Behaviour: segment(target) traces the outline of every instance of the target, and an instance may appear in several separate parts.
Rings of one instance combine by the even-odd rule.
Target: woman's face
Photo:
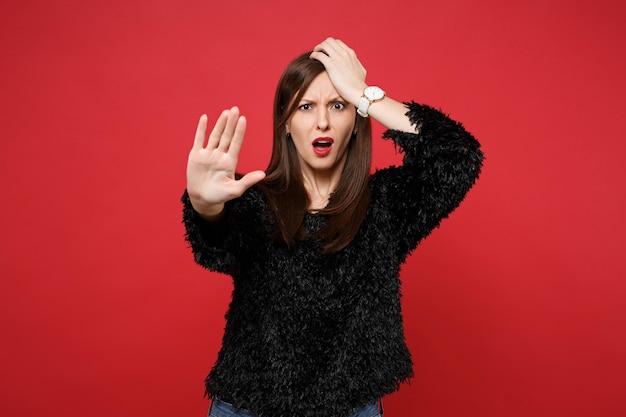
[[[339,95],[330,80],[326,72],[322,72],[315,78],[306,91],[287,123],[287,132],[291,134],[298,156],[302,170],[311,173],[320,173],[331,174],[337,170],[343,170],[347,154],[347,148],[355,126],[356,109]]]

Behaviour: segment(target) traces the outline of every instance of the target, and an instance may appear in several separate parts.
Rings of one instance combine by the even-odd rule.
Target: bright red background
[[[183,239],[179,199],[183,189],[186,157],[199,115],[206,111],[213,120],[222,109],[237,103],[250,122],[240,168],[245,171],[265,167],[270,153],[271,101],[280,72],[291,58],[332,34],[352,45],[368,70],[368,81],[383,86],[391,96],[439,105],[481,139],[488,158],[481,179],[458,211],[416,251],[403,270],[406,335],[415,360],[416,379],[385,401],[388,416],[625,416],[626,408],[625,266],[621,258],[624,247],[625,60],[624,3],[616,0],[507,2],[490,0],[316,2],[204,1],[5,0],[0,4],[2,150],[0,157],[0,239],[2,366],[0,414],[4,416],[203,416],[206,412],[202,381],[217,355],[230,288],[229,278],[213,276],[195,265]],[[376,140],[376,166],[399,161],[390,144]]]

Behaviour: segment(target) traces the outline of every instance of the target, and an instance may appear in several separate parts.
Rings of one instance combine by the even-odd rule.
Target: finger
[[[355,64],[360,67],[360,63],[357,56],[356,52],[343,42],[338,39],[332,41],[332,46],[333,56],[337,59],[342,59],[348,64],[354,66]]]
[[[201,149],[203,148],[206,136],[207,118],[206,114],[203,114],[200,118],[198,123],[197,128],[194,139],[193,149]]]
[[[349,52],[354,52],[349,46],[339,39],[335,39],[335,43],[341,48]]]
[[[344,42],[339,39],[330,38],[326,40],[326,48],[330,51],[335,54],[340,54],[344,55],[347,53],[352,53],[353,51],[352,49],[347,46]]]
[[[256,170],[258,171],[253,171],[248,173],[238,180],[238,182],[242,188],[241,192],[243,195],[243,192],[252,186],[264,179],[266,175],[264,171]]]
[[[218,147],[221,151],[227,152],[233,137],[239,118],[239,109],[235,106],[230,109],[224,130],[222,133]]]
[[[225,128],[229,112],[229,110],[224,110],[220,115],[215,124],[209,136],[207,144],[207,149],[215,149],[218,145],[223,132]]]
[[[328,55],[324,52],[324,44],[323,43],[316,45],[313,49],[314,54],[316,52],[320,53],[319,52],[326,54],[324,55]]]
[[[321,51],[313,51],[309,56],[310,59],[315,59],[319,61],[326,67],[330,63],[330,59],[328,55],[325,52]]]
[[[244,116],[240,116],[237,122],[232,140],[228,149],[228,153],[232,155],[233,157],[237,158],[242,146],[244,138],[247,125],[247,121]]]
[[[329,39],[326,39],[325,41],[317,45],[313,49],[314,52],[320,52],[327,56],[331,56],[332,52],[333,52],[333,48]]]
[[[340,41],[332,38],[329,38],[315,47],[309,58],[316,59],[322,63],[325,67],[328,70],[342,64],[342,62],[349,62],[355,55],[353,51]]]

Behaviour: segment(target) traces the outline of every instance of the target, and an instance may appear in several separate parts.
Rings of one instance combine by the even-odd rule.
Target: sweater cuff
[[[224,243],[226,228],[226,215],[222,216],[217,221],[208,221],[202,218],[195,210],[191,204],[187,190],[185,190],[181,200],[183,204],[183,220],[186,230],[186,239],[193,247],[196,242],[206,247],[221,247]]]

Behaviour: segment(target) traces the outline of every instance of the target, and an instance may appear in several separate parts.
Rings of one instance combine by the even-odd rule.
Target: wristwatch
[[[368,117],[368,110],[371,104],[378,101],[382,100],[385,96],[385,92],[380,88],[376,86],[369,86],[364,89],[363,94],[360,99],[359,106],[358,104],[357,112],[360,116],[364,117]]]

